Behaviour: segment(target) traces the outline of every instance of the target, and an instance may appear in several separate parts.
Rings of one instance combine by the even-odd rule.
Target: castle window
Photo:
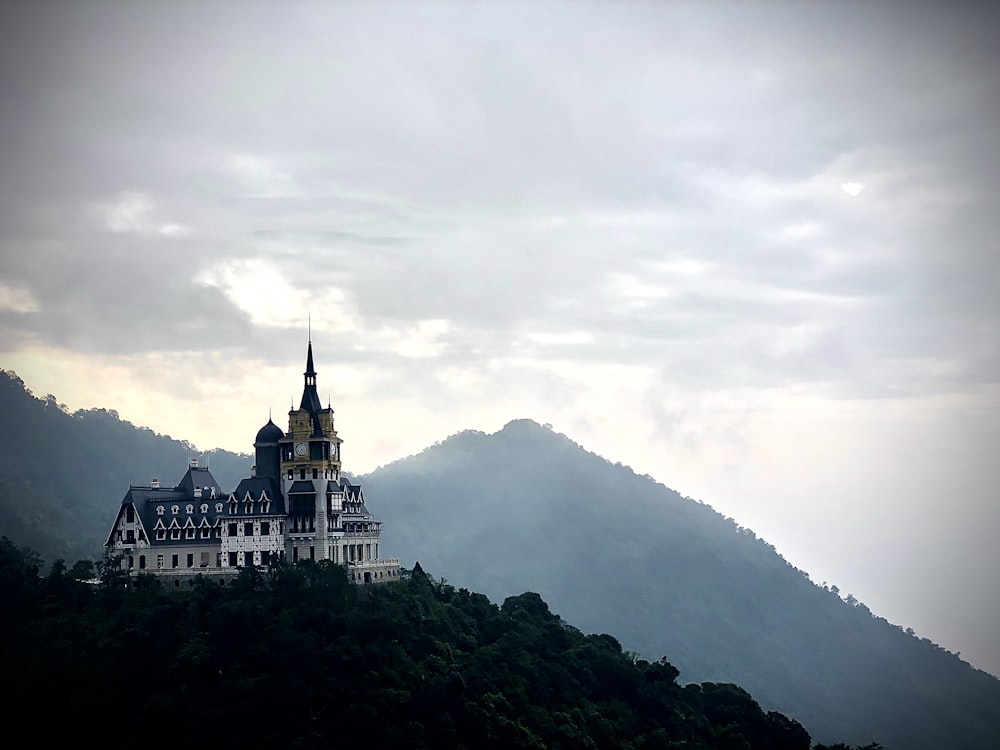
[[[187,539],[191,539],[195,538],[195,530],[193,527],[190,527],[186,528],[185,533]]]
[[[175,505],[174,504],[171,508],[171,513],[176,516],[179,512],[179,506]]]
[[[215,512],[218,513],[222,513],[223,509],[223,504],[221,503],[217,503],[215,507]]]
[[[171,540],[178,540],[180,537],[180,531],[179,527],[175,527],[171,529]]]
[[[209,504],[202,504],[200,507],[200,512],[203,514],[207,513],[209,508]]]
[[[268,514],[270,509],[270,501],[266,499],[263,503],[262,508],[262,513],[264,514]]]
[[[126,532],[126,537],[125,539],[126,543],[135,543],[135,537],[134,530],[128,529]]]
[[[210,538],[211,530],[208,526],[201,527],[201,532],[200,536],[204,539]]]
[[[237,552],[228,552],[228,565],[234,567],[238,565],[238,561]]]
[[[161,528],[157,529],[156,530],[156,539],[160,541],[164,540],[165,538],[165,529]]]
[[[158,516],[162,516],[165,512],[165,507],[163,506],[159,506],[156,508],[156,512]]]
[[[318,469],[314,468],[312,470],[312,479],[317,479],[318,477]]]
[[[305,480],[305,473],[306,471],[304,467],[300,469],[300,480]]]
[[[262,522],[261,525],[261,532],[260,532],[262,536],[270,536],[270,526],[269,522]]]
[[[262,565],[270,565],[270,551],[261,551],[261,561]]]
[[[139,558],[139,569],[142,570],[146,568],[146,559],[144,555],[140,555]]]
[[[253,523],[244,523],[244,536],[248,537],[253,536]]]
[[[229,514],[231,515],[235,515],[237,511],[237,505],[235,501],[235,500],[230,503],[229,508]]]
[[[134,559],[132,555],[128,556],[128,568],[131,569],[134,567]]]
[[[200,567],[206,568],[209,567],[209,552],[200,552]]]
[[[135,520],[134,506],[130,504],[126,508],[126,522],[131,523]]]
[[[193,504],[190,504],[186,505],[186,513],[189,514],[193,513],[194,509],[194,508]]]
[[[157,561],[157,569],[162,569],[164,566],[164,555],[158,553],[156,563]]]
[[[294,470],[290,469],[288,471],[288,480],[292,480],[293,478],[293,471]]]
[[[252,502],[247,502],[245,505],[245,511],[244,509],[245,514],[249,515],[253,513],[253,507]]]
[[[237,536],[237,523],[228,523],[227,537],[233,537]]]
[[[172,564],[172,568],[177,568],[179,565],[179,555],[177,554],[173,554],[171,560]]]
[[[244,552],[244,564],[247,566],[253,566],[253,552],[249,551]]]
[[[190,568],[194,566],[194,557],[193,553],[188,553],[186,556],[186,567]]]

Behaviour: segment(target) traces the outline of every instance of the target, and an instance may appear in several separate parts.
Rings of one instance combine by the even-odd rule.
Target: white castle
[[[332,407],[323,408],[317,392],[312,346],[310,338],[300,407],[290,411],[287,434],[270,420],[258,431],[254,444],[256,465],[231,493],[223,492],[207,467],[192,459],[183,477],[174,488],[163,488],[155,478],[148,486],[132,486],[123,499],[105,546],[106,557],[121,559],[121,565],[131,572],[157,575],[174,587],[192,586],[196,575],[205,575],[224,583],[248,566],[267,566],[275,561],[326,560],[346,566],[349,579],[361,584],[393,581],[399,578],[399,558],[380,558],[381,524],[367,509],[362,488],[341,477],[341,441],[335,429]]]

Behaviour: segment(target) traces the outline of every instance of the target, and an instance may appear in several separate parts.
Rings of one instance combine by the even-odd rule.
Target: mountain
[[[891,749],[1000,747],[1000,682],[928,641],[915,638],[856,603],[815,585],[764,541],[712,510],[620,465],[612,465],[563,436],[530,421],[514,421],[495,434],[463,432],[420,453],[381,468],[365,477],[366,494],[386,524],[387,547],[407,564],[414,559],[458,585],[481,591],[496,600],[524,590],[537,591],[560,615],[587,632],[608,632],[646,659],[668,658],[688,681],[732,681],[748,689],[762,705],[797,719],[818,741],[877,742]]]
[[[190,458],[199,457],[203,464],[207,460],[214,475],[223,488],[234,488],[240,478],[249,474],[252,457],[219,450],[200,452],[191,444],[158,434],[120,419],[115,412],[98,408],[69,414],[53,397],[35,398],[14,372],[0,371],[0,533],[40,552],[46,560],[97,559],[114,520],[114,512],[132,482],[146,482],[155,477],[172,484],[181,478]]]

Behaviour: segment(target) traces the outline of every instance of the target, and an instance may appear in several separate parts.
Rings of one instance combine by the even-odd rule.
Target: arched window
[[[156,511],[157,515],[160,516],[164,515],[165,511],[165,507],[163,506],[157,506]]]
[[[202,504],[200,507],[200,512],[203,514],[207,513],[209,508],[208,504]]]
[[[186,513],[188,514],[192,514],[194,510],[194,508],[193,504],[188,504],[186,507]]]
[[[171,508],[171,513],[176,516],[179,512],[179,506],[175,505],[174,504]]]

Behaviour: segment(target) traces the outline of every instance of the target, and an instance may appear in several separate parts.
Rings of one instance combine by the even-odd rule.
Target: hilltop
[[[1000,682],[941,648],[873,614],[868,607],[815,584],[761,538],[710,508],[585,450],[570,439],[528,420],[517,420],[496,433],[462,432],[416,455],[383,467],[364,479],[391,533],[392,549],[404,560],[419,559],[458,585],[473,587],[498,600],[526,588],[540,593],[558,613],[587,631],[612,632],[628,648],[649,659],[667,655],[686,679],[734,682],[747,688],[764,706],[798,719],[818,740],[863,743],[876,739],[888,748],[990,748],[1000,746]]]

